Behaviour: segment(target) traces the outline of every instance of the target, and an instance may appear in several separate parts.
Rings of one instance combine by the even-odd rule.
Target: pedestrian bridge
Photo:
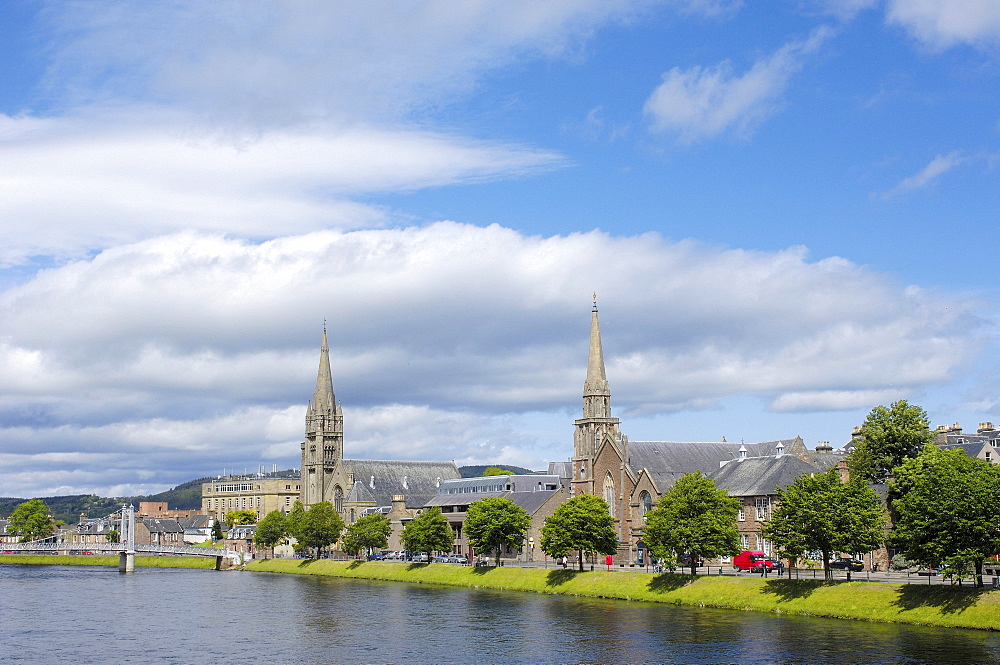
[[[120,560],[119,569],[124,572],[132,572],[134,568],[134,558],[136,554],[177,555],[216,557],[216,569],[221,569],[224,558],[238,564],[243,561],[243,554],[237,551],[215,548],[135,543],[135,525],[134,508],[129,504],[111,515],[119,516],[121,528],[122,542],[117,543],[103,542],[55,542],[50,539],[45,539],[22,543],[0,543],[0,551],[6,552],[81,553],[119,554]]]

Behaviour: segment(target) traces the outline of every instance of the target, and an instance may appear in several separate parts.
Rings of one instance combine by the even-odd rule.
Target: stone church
[[[351,524],[364,514],[375,511],[388,514],[393,524],[393,537],[396,542],[403,521],[408,520],[433,497],[442,481],[461,478],[461,474],[454,462],[344,459],[343,412],[334,392],[330,363],[327,333],[324,326],[316,388],[307,409],[305,439],[301,446],[301,500],[306,508],[323,501],[331,502],[346,524]]]
[[[769,516],[776,488],[787,485],[802,473],[821,472],[834,467],[844,458],[827,445],[809,451],[800,437],[757,443],[651,441],[631,441],[621,432],[619,419],[611,416],[609,383],[606,376],[596,299],[592,311],[588,362],[583,391],[583,417],[575,421],[573,457],[562,475],[571,477],[570,485],[573,496],[585,493],[604,497],[614,521],[620,547],[615,562],[630,564],[641,563],[644,557],[642,540],[646,514],[683,474],[697,470],[714,480],[717,487],[740,499],[742,507],[737,524],[745,548],[770,551],[770,544],[759,537],[760,523]]]

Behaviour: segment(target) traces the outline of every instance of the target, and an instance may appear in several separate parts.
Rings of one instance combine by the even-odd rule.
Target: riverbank
[[[686,575],[596,571],[583,573],[561,569],[466,567],[443,564],[414,564],[379,562],[341,562],[325,560],[310,561],[273,559],[252,561],[246,568],[254,571],[316,575],[348,578],[435,584],[649,602],[795,615],[996,631],[1000,629],[1000,591],[953,586],[904,585],[863,582],[838,582],[827,584],[821,581],[707,576],[692,578]]]
[[[0,565],[7,564],[38,565],[71,565],[117,567],[119,563],[119,555],[106,556],[98,555],[18,555],[0,555]],[[215,557],[183,556],[135,556],[135,567],[179,568],[194,569],[215,569]]]

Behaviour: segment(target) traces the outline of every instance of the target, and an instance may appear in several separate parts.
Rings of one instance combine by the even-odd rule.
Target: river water
[[[984,632],[885,625],[544,595],[260,573],[144,568],[127,575],[110,568],[0,565],[0,662],[38,665],[87,663],[268,664],[420,664],[424,663],[517,664],[762,663],[1000,663],[1000,635]]]

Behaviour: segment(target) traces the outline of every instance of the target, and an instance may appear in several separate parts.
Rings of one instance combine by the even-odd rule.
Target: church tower
[[[326,328],[324,324],[319,366],[316,387],[306,413],[305,441],[301,445],[301,464],[302,502],[307,507],[324,500],[328,489],[326,485],[336,465],[343,458],[343,417],[340,404],[336,399],[333,387]]]
[[[616,442],[623,441],[619,429],[619,419],[611,417],[610,400],[610,390],[606,377],[595,293],[592,314],[587,374],[583,389],[583,417],[575,421],[572,489],[575,496],[583,493],[598,494],[594,478],[594,460],[600,447],[606,439]]]

